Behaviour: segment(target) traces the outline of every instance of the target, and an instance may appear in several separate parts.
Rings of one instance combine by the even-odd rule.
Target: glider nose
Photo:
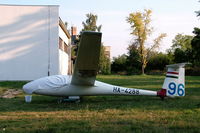
[[[24,92],[28,94],[32,94],[32,85],[31,87],[30,83],[28,83],[24,85],[22,89],[23,89]]]
[[[22,88],[25,93],[27,93],[29,89],[29,88],[28,84],[23,85],[23,88]]]
[[[32,93],[30,83],[28,83],[24,85],[23,88],[22,88],[25,93],[29,95],[25,95],[25,102],[30,103],[32,100],[32,94],[31,96]]]

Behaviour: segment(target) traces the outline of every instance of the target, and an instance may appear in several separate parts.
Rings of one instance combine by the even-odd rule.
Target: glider
[[[101,82],[96,80],[96,76],[98,71],[98,67],[100,54],[101,42],[101,38],[102,34],[99,32],[84,31],[86,32],[82,32],[77,58],[75,64],[73,75],[55,75],[41,78],[30,82],[24,85],[23,88],[24,92],[31,96],[32,94],[36,94],[52,96],[68,97],[68,100],[74,101],[79,100],[80,96],[86,96],[109,95],[137,95],[154,96],[158,96],[162,98],[167,97],[185,96],[185,70],[184,66],[188,63],[184,63],[169,65],[167,65],[167,71],[163,86],[161,90],[157,91],[153,91],[134,88],[130,88],[113,85]]]

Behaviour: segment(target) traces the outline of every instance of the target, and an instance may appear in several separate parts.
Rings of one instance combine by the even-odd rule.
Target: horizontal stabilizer
[[[192,63],[180,63],[176,64],[166,65],[167,68],[182,68],[186,66],[184,65],[190,64]]]

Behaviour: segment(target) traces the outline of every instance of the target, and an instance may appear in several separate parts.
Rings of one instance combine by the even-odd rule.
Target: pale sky
[[[200,10],[200,2],[197,0],[135,0],[41,0],[43,1],[35,0],[1,0],[0,4],[7,4],[30,5],[58,5],[61,7],[59,8],[60,16],[63,21],[67,21],[69,24],[69,26],[76,26],[79,32],[82,28],[82,21],[86,20],[85,14],[90,13],[90,12],[98,15],[98,24],[102,24],[102,30],[103,36],[102,40],[104,45],[111,46],[111,56],[117,56],[122,54],[127,53],[127,48],[130,43],[132,38],[130,35],[130,25],[126,21],[126,17],[128,17],[129,13],[137,11],[142,11],[145,9],[150,9],[153,11],[152,16],[152,27],[154,27],[154,32],[150,40],[156,37],[160,33],[167,33],[167,37],[164,39],[160,49],[160,51],[164,51],[172,45],[172,39],[179,33],[191,35],[194,27],[200,27],[200,20],[196,16],[195,11]],[[151,41],[148,42],[151,44]]]

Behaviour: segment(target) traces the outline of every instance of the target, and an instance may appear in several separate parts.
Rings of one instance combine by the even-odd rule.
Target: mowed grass
[[[57,104],[57,98],[53,97],[34,95],[32,103],[24,103],[24,93],[12,99],[0,99],[0,132],[13,133],[59,133],[64,132],[68,133],[72,132],[85,133],[91,132],[95,133],[106,132],[112,133],[119,132],[125,133],[142,132],[152,133],[157,132],[175,132],[173,133],[182,132],[192,132],[196,133],[200,132],[200,77],[186,77],[186,96],[181,98],[166,99],[162,101],[159,97],[137,96],[102,96],[82,97],[81,103],[67,103]],[[121,86],[140,88],[143,89],[158,90],[162,87],[164,76],[114,76],[116,75],[105,76],[99,75],[97,79],[104,82]],[[20,89],[25,82],[0,82],[0,94],[7,89]]]

